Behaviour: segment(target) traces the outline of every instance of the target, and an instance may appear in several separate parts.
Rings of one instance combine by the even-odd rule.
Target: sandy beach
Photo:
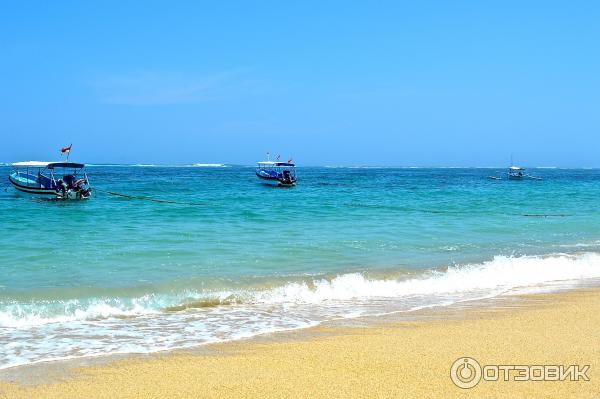
[[[464,397],[513,398],[530,397],[563,398],[569,397],[588,398],[597,397],[600,390],[600,379],[596,375],[600,365],[600,346],[597,339],[600,333],[600,289],[583,289],[559,294],[542,294],[476,307],[423,311],[419,320],[403,321],[372,319],[368,323],[351,326],[323,326],[309,330],[293,337],[277,334],[257,339],[212,345],[196,352],[177,352],[141,357],[132,357],[94,366],[71,369],[54,381],[3,381],[0,385],[0,398],[67,398],[234,397],[261,398],[308,397]],[[465,356],[473,357],[482,365],[589,365],[588,381],[525,381],[483,380],[471,389],[459,389],[450,379],[450,368],[455,360]]]

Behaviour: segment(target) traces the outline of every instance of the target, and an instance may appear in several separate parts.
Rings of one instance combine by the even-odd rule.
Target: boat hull
[[[84,196],[81,191],[67,190],[63,195],[54,188],[37,187],[31,184],[27,185],[20,182],[15,178],[11,174],[9,177],[9,181],[14,188],[20,192],[33,195],[47,197],[52,197],[57,199],[66,200],[76,200],[87,199],[91,197],[91,191],[89,191]]]
[[[35,195],[52,196],[56,196],[56,189],[52,188],[35,187],[31,185],[26,185],[19,182],[11,175],[9,177],[9,181],[14,188],[21,192]]]
[[[257,172],[256,175],[264,184],[270,185],[278,187],[292,187],[296,185],[296,180],[294,180],[290,182],[284,182],[278,178],[269,176],[263,175]]]
[[[268,185],[275,187],[292,187],[296,185],[295,181],[291,183],[284,183],[277,179],[271,179],[258,176],[262,183]]]

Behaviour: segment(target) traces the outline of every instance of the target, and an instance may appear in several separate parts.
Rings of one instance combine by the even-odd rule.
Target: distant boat
[[[543,180],[542,178],[526,174],[525,169],[521,167],[515,166],[511,166],[508,170],[508,179],[511,180],[522,180],[526,179],[535,180]]]
[[[297,182],[296,168],[291,159],[286,162],[275,161],[271,161],[268,154],[268,160],[259,162],[258,161],[255,173],[257,177],[267,184],[282,187],[288,187],[295,186]]]
[[[34,195],[51,196],[57,199],[87,199],[91,197],[92,188],[89,185],[87,174],[83,171],[85,164],[69,162],[52,162],[26,161],[12,164],[14,170],[9,176],[9,182],[19,191]]]
[[[510,166],[508,170],[508,179],[511,180],[522,180],[526,177],[525,170],[526,169],[516,166]]]

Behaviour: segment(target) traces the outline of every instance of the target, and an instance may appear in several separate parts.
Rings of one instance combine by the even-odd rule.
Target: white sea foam
[[[0,345],[5,349],[0,355],[0,368],[58,358],[93,356],[109,353],[150,352],[251,336],[268,332],[307,327],[327,320],[415,310],[435,306],[445,306],[458,302],[487,298],[505,294],[528,292],[541,292],[568,287],[589,279],[600,278],[600,253],[584,253],[575,255],[559,254],[541,257],[512,257],[498,256],[487,262],[427,271],[409,278],[372,279],[360,273],[343,274],[335,277],[290,282],[277,287],[260,290],[223,290],[215,292],[185,291],[174,294],[151,294],[133,298],[97,298],[19,302],[0,302]]]
[[[218,163],[195,163],[190,166],[197,167],[209,167],[220,168],[227,167],[227,165]]]
[[[0,327],[23,328],[38,326],[53,323],[65,323],[84,320],[98,320],[113,317],[130,317],[156,313],[160,313],[160,309],[156,308],[150,301],[144,301],[144,297],[126,301],[122,301],[118,299],[107,299],[81,300],[77,299],[65,300],[51,300],[22,303],[15,302],[0,304]]]
[[[371,280],[358,273],[341,275],[331,280],[313,280],[312,287],[305,283],[292,283],[257,295],[258,301],[275,302],[294,302],[317,303],[330,300],[346,300],[358,298],[395,298],[405,296],[467,292],[485,290],[508,290],[514,288],[563,281],[569,281],[600,277],[600,255],[595,253],[588,253],[579,255],[557,255],[545,257],[511,257],[499,256],[490,261],[479,264],[449,267],[446,271],[431,271],[418,278],[402,280]]]
[[[445,270],[430,270],[417,277],[408,279],[370,279],[359,273],[343,274],[330,279],[325,278],[308,281],[291,282],[278,287],[262,290],[227,290],[212,292],[203,292],[187,290],[177,294],[154,294],[133,298],[108,298],[78,299],[21,303],[16,302],[0,303],[0,327],[25,327],[79,320],[94,320],[112,317],[129,317],[159,313],[170,308],[190,309],[195,307],[194,302],[201,302],[197,307],[222,304],[238,303],[250,305],[271,304],[325,304],[330,301],[367,300],[371,298],[398,298],[420,295],[442,295],[487,290],[498,290],[505,291],[514,288],[593,278],[600,278],[600,253],[585,253],[577,255],[562,254],[543,257],[514,257],[498,256],[488,262],[449,267]]]

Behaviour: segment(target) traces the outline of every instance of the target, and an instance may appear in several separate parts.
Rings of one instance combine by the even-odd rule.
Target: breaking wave
[[[130,298],[114,297],[19,301],[0,299],[0,369],[46,361],[121,353],[147,353],[244,338],[266,333],[310,327],[328,320],[402,312],[516,293],[533,292],[573,286],[587,279],[600,277],[600,255],[594,252],[575,255],[558,254],[544,257],[497,257],[487,262],[425,271],[416,276],[397,278],[372,278],[360,273],[343,274],[332,278],[304,279],[265,289],[225,290],[210,292],[187,290],[177,293],[149,294]]]
[[[600,277],[600,253],[585,253],[576,255],[560,254],[542,257],[514,257],[498,256],[487,262],[425,271],[416,277],[389,279],[372,279],[360,273],[343,274],[330,278],[313,279],[290,282],[273,288],[262,289],[207,291],[186,290],[176,294],[151,294],[130,298],[92,298],[61,300],[41,300],[26,302],[0,300],[0,327],[18,328],[81,320],[99,320],[114,317],[121,318],[230,305],[260,306],[265,305],[292,305],[308,304],[326,307],[336,301],[401,299],[405,297],[421,297],[465,294],[477,292],[500,293],[516,288]]]
[[[213,167],[220,168],[227,167],[227,165],[218,163],[195,163],[190,166],[195,167]]]

